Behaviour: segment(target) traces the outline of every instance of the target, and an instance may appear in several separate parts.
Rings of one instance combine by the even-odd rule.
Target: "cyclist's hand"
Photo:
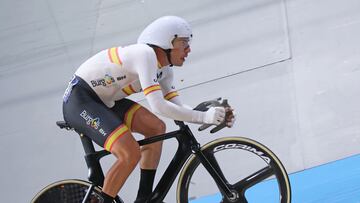
[[[236,114],[234,110],[235,109],[230,108],[232,107],[227,107],[225,108],[226,114],[226,126],[230,128],[234,125],[236,119],[235,115],[236,117]]]
[[[225,108],[223,107],[211,107],[206,111],[204,121],[205,124],[211,124],[218,125],[224,121],[225,117]]]

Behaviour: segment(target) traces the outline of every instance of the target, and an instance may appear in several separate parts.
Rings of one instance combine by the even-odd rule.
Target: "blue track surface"
[[[356,155],[342,160],[337,161],[296,173],[290,175],[290,179],[292,187],[292,202],[295,203],[360,203],[360,155]],[[255,188],[247,193],[249,203],[268,203],[277,202],[267,192],[274,182],[272,181],[265,182],[267,183],[257,185]],[[220,198],[219,194],[215,194],[192,201],[192,203],[204,203],[219,202]],[[262,194],[262,196],[257,195],[255,194]]]

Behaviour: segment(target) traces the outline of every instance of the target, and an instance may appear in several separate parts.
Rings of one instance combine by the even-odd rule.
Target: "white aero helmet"
[[[190,26],[188,22],[181,18],[176,16],[165,16],[157,19],[150,24],[143,30],[138,39],[137,43],[153,45],[157,46],[165,50],[173,49],[172,41],[178,37],[185,37],[191,40],[192,36],[192,31]]]

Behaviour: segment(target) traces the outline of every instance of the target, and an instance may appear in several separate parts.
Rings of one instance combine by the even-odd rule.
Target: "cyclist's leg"
[[[166,129],[166,124],[155,115],[145,108],[141,107],[134,116],[134,118],[131,131],[139,133],[147,137],[151,137],[157,135],[164,134]],[[152,144],[146,145],[141,148],[141,156],[140,167],[143,169],[156,169],[159,163],[162,147],[162,141],[160,141]]]
[[[90,138],[96,143],[112,153],[118,158],[107,174],[104,183],[103,192],[113,197],[115,197],[127,178],[129,174],[137,164],[140,158],[140,150],[138,145],[132,136],[130,131],[121,118],[114,109],[108,108],[85,82],[78,77],[78,81],[69,94],[63,106],[64,112],[64,119],[73,127],[78,131],[83,133]],[[131,106],[123,106],[124,109],[128,108]]]
[[[115,155],[117,159],[107,173],[105,179],[104,184],[103,191],[113,197],[116,196],[130,174],[133,170],[137,164],[140,158],[140,152],[138,144],[129,131],[128,131],[119,138],[114,142],[111,148],[111,153]]]
[[[115,105],[112,109],[124,122],[127,127],[133,132],[139,133],[143,135],[147,138],[153,136],[165,133],[165,124],[155,115],[148,110],[137,103],[128,99],[122,99],[115,102]],[[162,145],[162,142],[158,142],[148,145],[142,147],[141,152],[141,161],[140,166],[144,169],[156,169],[158,165],[160,157]]]
[[[143,135],[148,138],[157,135],[164,134],[166,130],[166,124],[155,115],[145,108],[141,107],[135,114],[133,120],[131,128],[132,131],[139,133]],[[160,158],[162,149],[162,141],[147,145],[141,147],[141,156],[140,167],[143,169],[156,169],[159,163]]]
[[[157,142],[149,145],[142,146],[141,150],[140,177],[139,188],[137,196],[135,203],[139,202],[144,202],[152,192],[153,185],[157,167],[160,159],[162,147],[162,142]],[[145,108],[139,106],[138,109],[132,116],[133,117],[128,124],[132,131],[142,134],[146,137],[149,137],[165,133],[165,124],[160,119]]]

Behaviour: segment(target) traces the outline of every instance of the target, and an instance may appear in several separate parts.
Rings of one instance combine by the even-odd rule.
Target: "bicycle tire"
[[[88,188],[91,186],[91,183],[87,181],[75,179],[67,179],[65,180],[57,181],[47,186],[40,191],[35,196],[31,201],[31,203],[82,203]],[[102,203],[103,201],[101,197],[101,187],[95,186],[91,195],[88,202],[91,203]],[[113,203],[122,203],[122,201],[118,202],[114,199]]]
[[[266,170],[268,175],[264,175],[260,178],[265,178],[260,182],[268,181],[271,174],[277,182],[274,187],[277,187],[279,198],[276,202],[285,203],[291,203],[291,188],[289,179],[286,171],[283,165],[272,151],[260,143],[248,138],[240,137],[224,137],[226,138],[221,138],[208,143],[201,148],[202,153],[204,153],[212,164],[218,164],[218,170],[222,174],[224,170],[216,159],[215,154],[221,152],[229,150],[228,154],[234,152],[230,150],[238,149],[245,150],[245,154],[255,154],[251,157],[259,157],[259,162],[265,162],[263,169],[251,174],[253,178],[257,174],[265,174]],[[192,155],[185,164],[180,174],[177,189],[177,203],[188,203],[199,197],[189,196],[189,189],[191,184],[196,185],[192,181],[194,173],[200,164],[199,159],[194,155]],[[239,182],[238,180],[233,184],[229,183],[225,175],[222,176],[226,179],[227,186],[228,184],[236,193],[240,194],[237,198],[230,200],[223,195],[216,186],[214,188],[219,191],[215,195],[219,198],[215,201],[225,203],[229,202],[234,203],[247,203],[248,201],[247,197],[245,197],[247,190],[260,184],[254,182],[250,184],[251,181],[256,181],[250,179],[251,176],[246,177],[249,182]],[[209,180],[207,181],[203,190],[207,190]],[[201,176],[204,174],[210,177],[206,170]],[[210,202],[209,198],[205,201],[198,201],[201,202]],[[249,184],[246,188],[244,184]],[[261,200],[260,202],[269,202]],[[241,190],[239,186],[243,187]],[[214,199],[210,200],[214,202]],[[215,157],[214,159],[210,157]]]

